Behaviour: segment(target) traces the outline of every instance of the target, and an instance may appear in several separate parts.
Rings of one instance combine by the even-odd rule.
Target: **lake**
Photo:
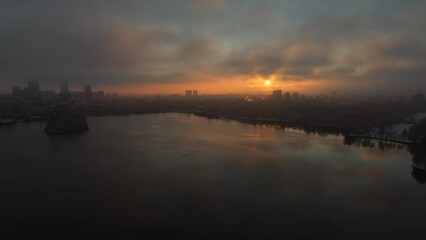
[[[414,238],[425,233],[426,217],[426,187],[412,175],[412,155],[404,148],[381,149],[377,143],[373,146],[345,145],[343,136],[306,133],[299,129],[250,124],[218,119],[212,120],[191,115],[170,113],[163,114],[98,117],[87,118],[91,128],[88,132],[63,136],[51,136],[43,132],[44,122],[21,123],[0,128],[1,159],[0,164],[0,224],[2,239],[8,239],[41,236],[48,238],[105,237],[120,239],[136,235],[150,239],[186,237],[186,239],[259,239],[308,238],[372,238],[389,239]]]

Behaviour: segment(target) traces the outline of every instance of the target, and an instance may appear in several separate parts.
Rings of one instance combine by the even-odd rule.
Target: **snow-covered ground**
[[[413,124],[405,123],[398,123],[400,124],[395,124],[389,127],[390,132],[393,134],[398,135],[403,135],[405,129],[408,134],[408,132]]]
[[[409,123],[400,123],[392,125],[386,126],[383,132],[383,135],[380,128],[376,128],[371,132],[369,134],[370,137],[382,138],[385,139],[409,142],[408,136],[407,134],[413,124]]]
[[[426,113],[418,113],[414,115],[414,119],[417,121],[421,120],[426,119]]]
[[[406,119],[407,122],[411,122],[414,123],[421,120],[426,119],[426,112],[420,112],[422,113],[418,113],[414,114]]]
[[[412,126],[417,122],[421,120],[426,119],[426,112],[422,112],[424,113],[417,113],[405,119],[405,121],[400,123],[395,124],[386,126],[385,127],[384,129],[378,128],[380,127],[376,128],[371,132],[370,131],[370,136],[375,137],[379,137],[383,138],[399,140],[406,141],[408,140],[408,136],[407,134]]]

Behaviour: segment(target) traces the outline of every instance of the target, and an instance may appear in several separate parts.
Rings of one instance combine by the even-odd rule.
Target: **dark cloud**
[[[406,1],[362,0],[358,1],[336,0],[315,1],[271,0],[259,1],[183,0],[178,3],[166,0],[146,0],[106,1],[82,0],[71,1],[45,0],[36,1],[4,0],[0,4],[0,88],[7,89],[14,84],[21,84],[32,78],[42,79],[46,84],[55,85],[64,79],[77,84],[87,82],[102,85],[185,82],[196,81],[201,76],[206,79],[230,77],[254,78],[274,76],[281,81],[328,80],[338,81],[343,84],[358,82],[372,89],[400,90],[402,84],[406,90],[425,89],[426,43],[426,19],[423,15],[426,8],[426,3],[414,0]]]
[[[211,38],[201,37],[197,37],[199,38],[193,38],[183,44],[181,51],[181,57],[186,60],[192,61],[197,60],[197,61],[201,61],[204,59],[208,59],[214,55],[215,55],[215,51],[217,47],[217,42],[215,39]]]
[[[19,20],[11,21],[9,25],[2,25],[0,31],[0,61],[1,83],[7,82],[12,83],[35,78],[42,79],[45,84],[55,84],[66,79],[79,83],[90,81],[95,84],[128,84],[162,82],[177,82],[190,80],[189,76],[184,77],[186,73],[181,68],[179,60],[183,58],[188,63],[200,60],[205,54],[209,54],[216,41],[206,38],[185,36],[179,31],[160,26],[130,23],[118,20],[117,16],[96,8],[90,3],[83,8],[82,3],[76,2],[77,6],[47,6],[42,9],[26,10]],[[19,6],[12,5],[13,10]],[[21,4],[18,8],[25,9]]]

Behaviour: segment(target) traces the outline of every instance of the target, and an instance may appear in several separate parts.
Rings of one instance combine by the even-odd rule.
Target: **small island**
[[[65,134],[78,132],[90,130],[85,116],[76,106],[66,104],[56,105],[54,110],[50,116],[49,120],[45,129],[44,129],[46,133],[53,134]]]

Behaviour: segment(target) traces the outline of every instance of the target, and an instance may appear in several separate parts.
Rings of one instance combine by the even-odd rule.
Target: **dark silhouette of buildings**
[[[21,94],[24,98],[34,101],[39,100],[40,95],[39,82],[34,80],[30,81],[28,81],[27,86],[22,89]]]
[[[60,85],[60,92],[59,96],[61,101],[65,102],[70,100],[70,95],[69,91],[68,84],[67,82],[62,82]]]
[[[28,88],[27,86],[29,96],[32,97],[38,97],[40,93],[39,84],[39,82],[35,80],[31,80],[33,81],[28,81]]]
[[[32,81],[28,81],[28,89],[31,91],[38,92],[39,90],[39,82],[35,80],[30,80]]]
[[[12,89],[12,95],[16,97],[19,96],[21,96],[21,88],[18,86],[14,86]]]
[[[272,98],[275,100],[281,100],[282,98],[282,90],[274,90],[272,93]]]
[[[98,91],[96,94],[96,99],[100,100],[104,98],[105,96],[105,92],[101,90],[102,91]]]
[[[67,94],[69,93],[68,82],[62,82],[60,85],[60,94]]]
[[[293,98],[296,99],[298,99],[300,95],[299,94],[298,92],[294,92],[293,94]]]
[[[286,92],[284,95],[284,97],[287,101],[288,100],[292,97],[291,96],[290,92]]]
[[[417,93],[419,94],[416,94],[412,96],[412,100],[415,102],[424,102],[425,100],[425,95],[421,93]]]
[[[198,90],[185,90],[185,96],[188,97],[197,97],[199,93],[198,94]]]
[[[31,103],[43,104],[44,103],[51,103],[55,101],[65,102],[74,101],[87,102],[104,100],[106,98],[116,98],[119,96],[116,94],[106,94],[104,91],[100,90],[96,92],[92,92],[92,85],[85,85],[83,91],[76,92],[70,91],[69,87],[68,82],[65,81],[60,83],[59,88],[59,92],[57,95],[54,90],[40,90],[40,85],[38,81],[33,80],[27,82],[27,86],[21,89],[21,87],[17,86],[13,86],[11,90],[11,96],[18,97]]]
[[[92,92],[92,86],[90,85],[85,85],[84,89],[84,93],[86,101],[91,101],[93,99]]]

